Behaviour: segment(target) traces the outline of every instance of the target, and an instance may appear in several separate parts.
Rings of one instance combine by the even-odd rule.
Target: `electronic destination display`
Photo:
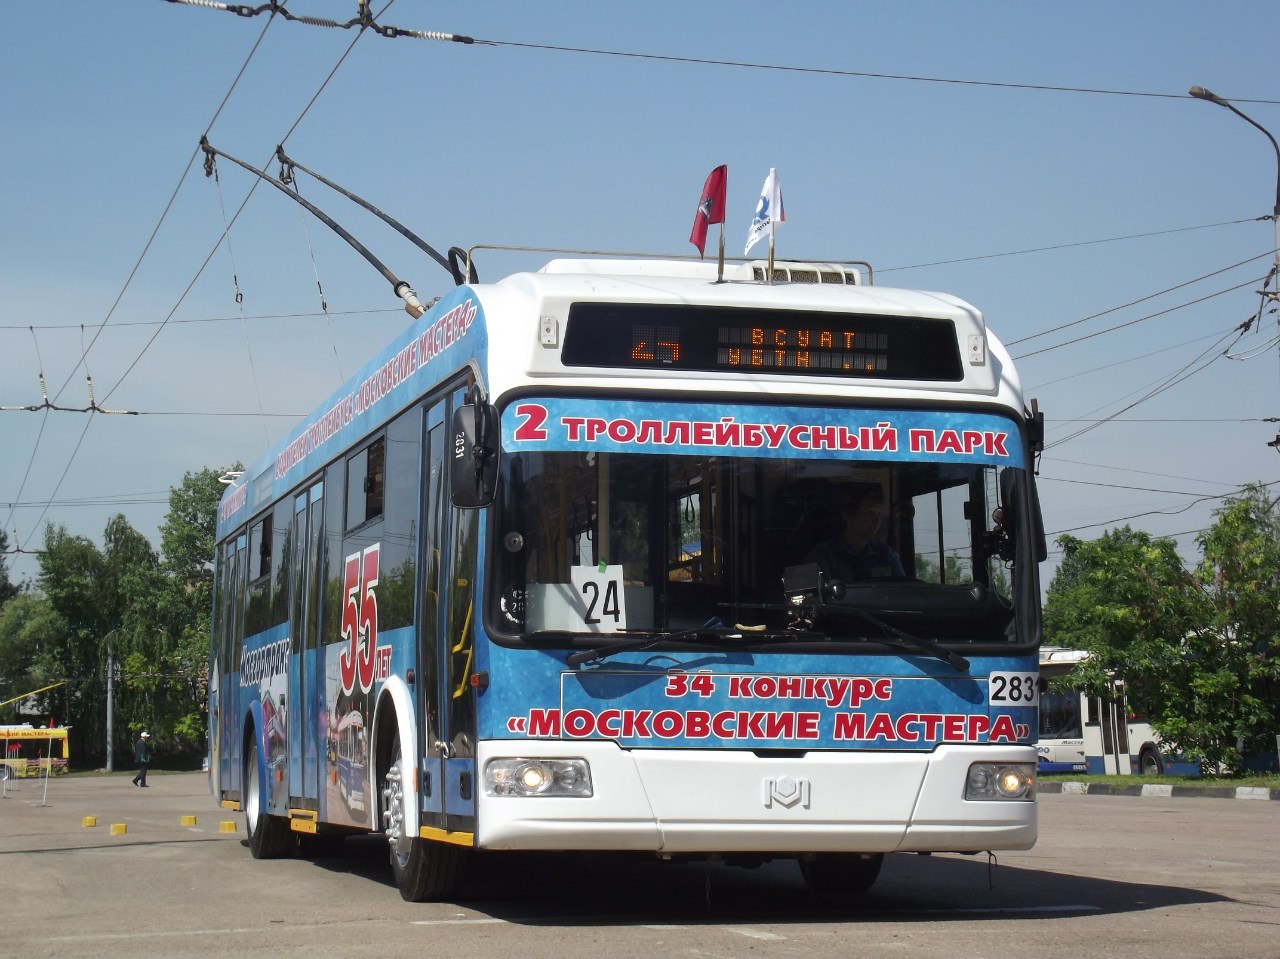
[[[575,303],[570,308],[561,360],[568,366],[784,374],[908,380],[959,381],[964,376],[954,323],[949,320],[807,311],[789,311],[639,304]]]

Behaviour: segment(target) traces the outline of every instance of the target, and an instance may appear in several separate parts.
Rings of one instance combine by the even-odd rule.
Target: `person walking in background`
[[[138,772],[132,780],[133,785],[140,787],[147,787],[146,777],[151,757],[149,742],[150,732],[143,731],[135,744],[135,756],[138,767]]]

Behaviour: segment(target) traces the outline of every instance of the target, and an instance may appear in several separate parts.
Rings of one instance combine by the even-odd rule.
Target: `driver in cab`
[[[838,580],[847,583],[880,578],[905,577],[904,569],[898,556],[888,544],[876,538],[887,514],[880,488],[875,486],[857,487],[842,499],[839,512],[842,528],[840,533],[817,544],[808,554],[807,561],[818,565],[828,580]]]

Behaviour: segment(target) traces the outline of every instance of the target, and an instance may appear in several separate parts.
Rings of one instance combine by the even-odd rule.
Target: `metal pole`
[[[52,751],[53,739],[51,734],[47,741],[45,763],[45,773],[41,806],[48,806],[47,799],[47,794],[49,779],[51,775],[53,758]],[[52,719],[51,721],[50,730],[52,727]]]
[[[113,772],[113,705],[114,663],[112,646],[108,642],[107,669],[107,678],[106,737],[106,769],[108,773]]]

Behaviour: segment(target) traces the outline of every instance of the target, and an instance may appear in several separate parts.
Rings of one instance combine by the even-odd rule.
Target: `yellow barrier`
[[[237,832],[237,823],[234,821],[221,821],[219,825],[219,831],[223,833],[233,833]]]
[[[126,834],[127,830],[126,824],[122,823],[114,823],[110,825],[110,835],[122,835]]]
[[[180,825],[185,826],[195,826],[197,823],[197,817],[193,815],[187,815],[180,817]]]
[[[96,827],[97,823],[97,819],[96,816],[86,816],[82,818],[82,827]]]

